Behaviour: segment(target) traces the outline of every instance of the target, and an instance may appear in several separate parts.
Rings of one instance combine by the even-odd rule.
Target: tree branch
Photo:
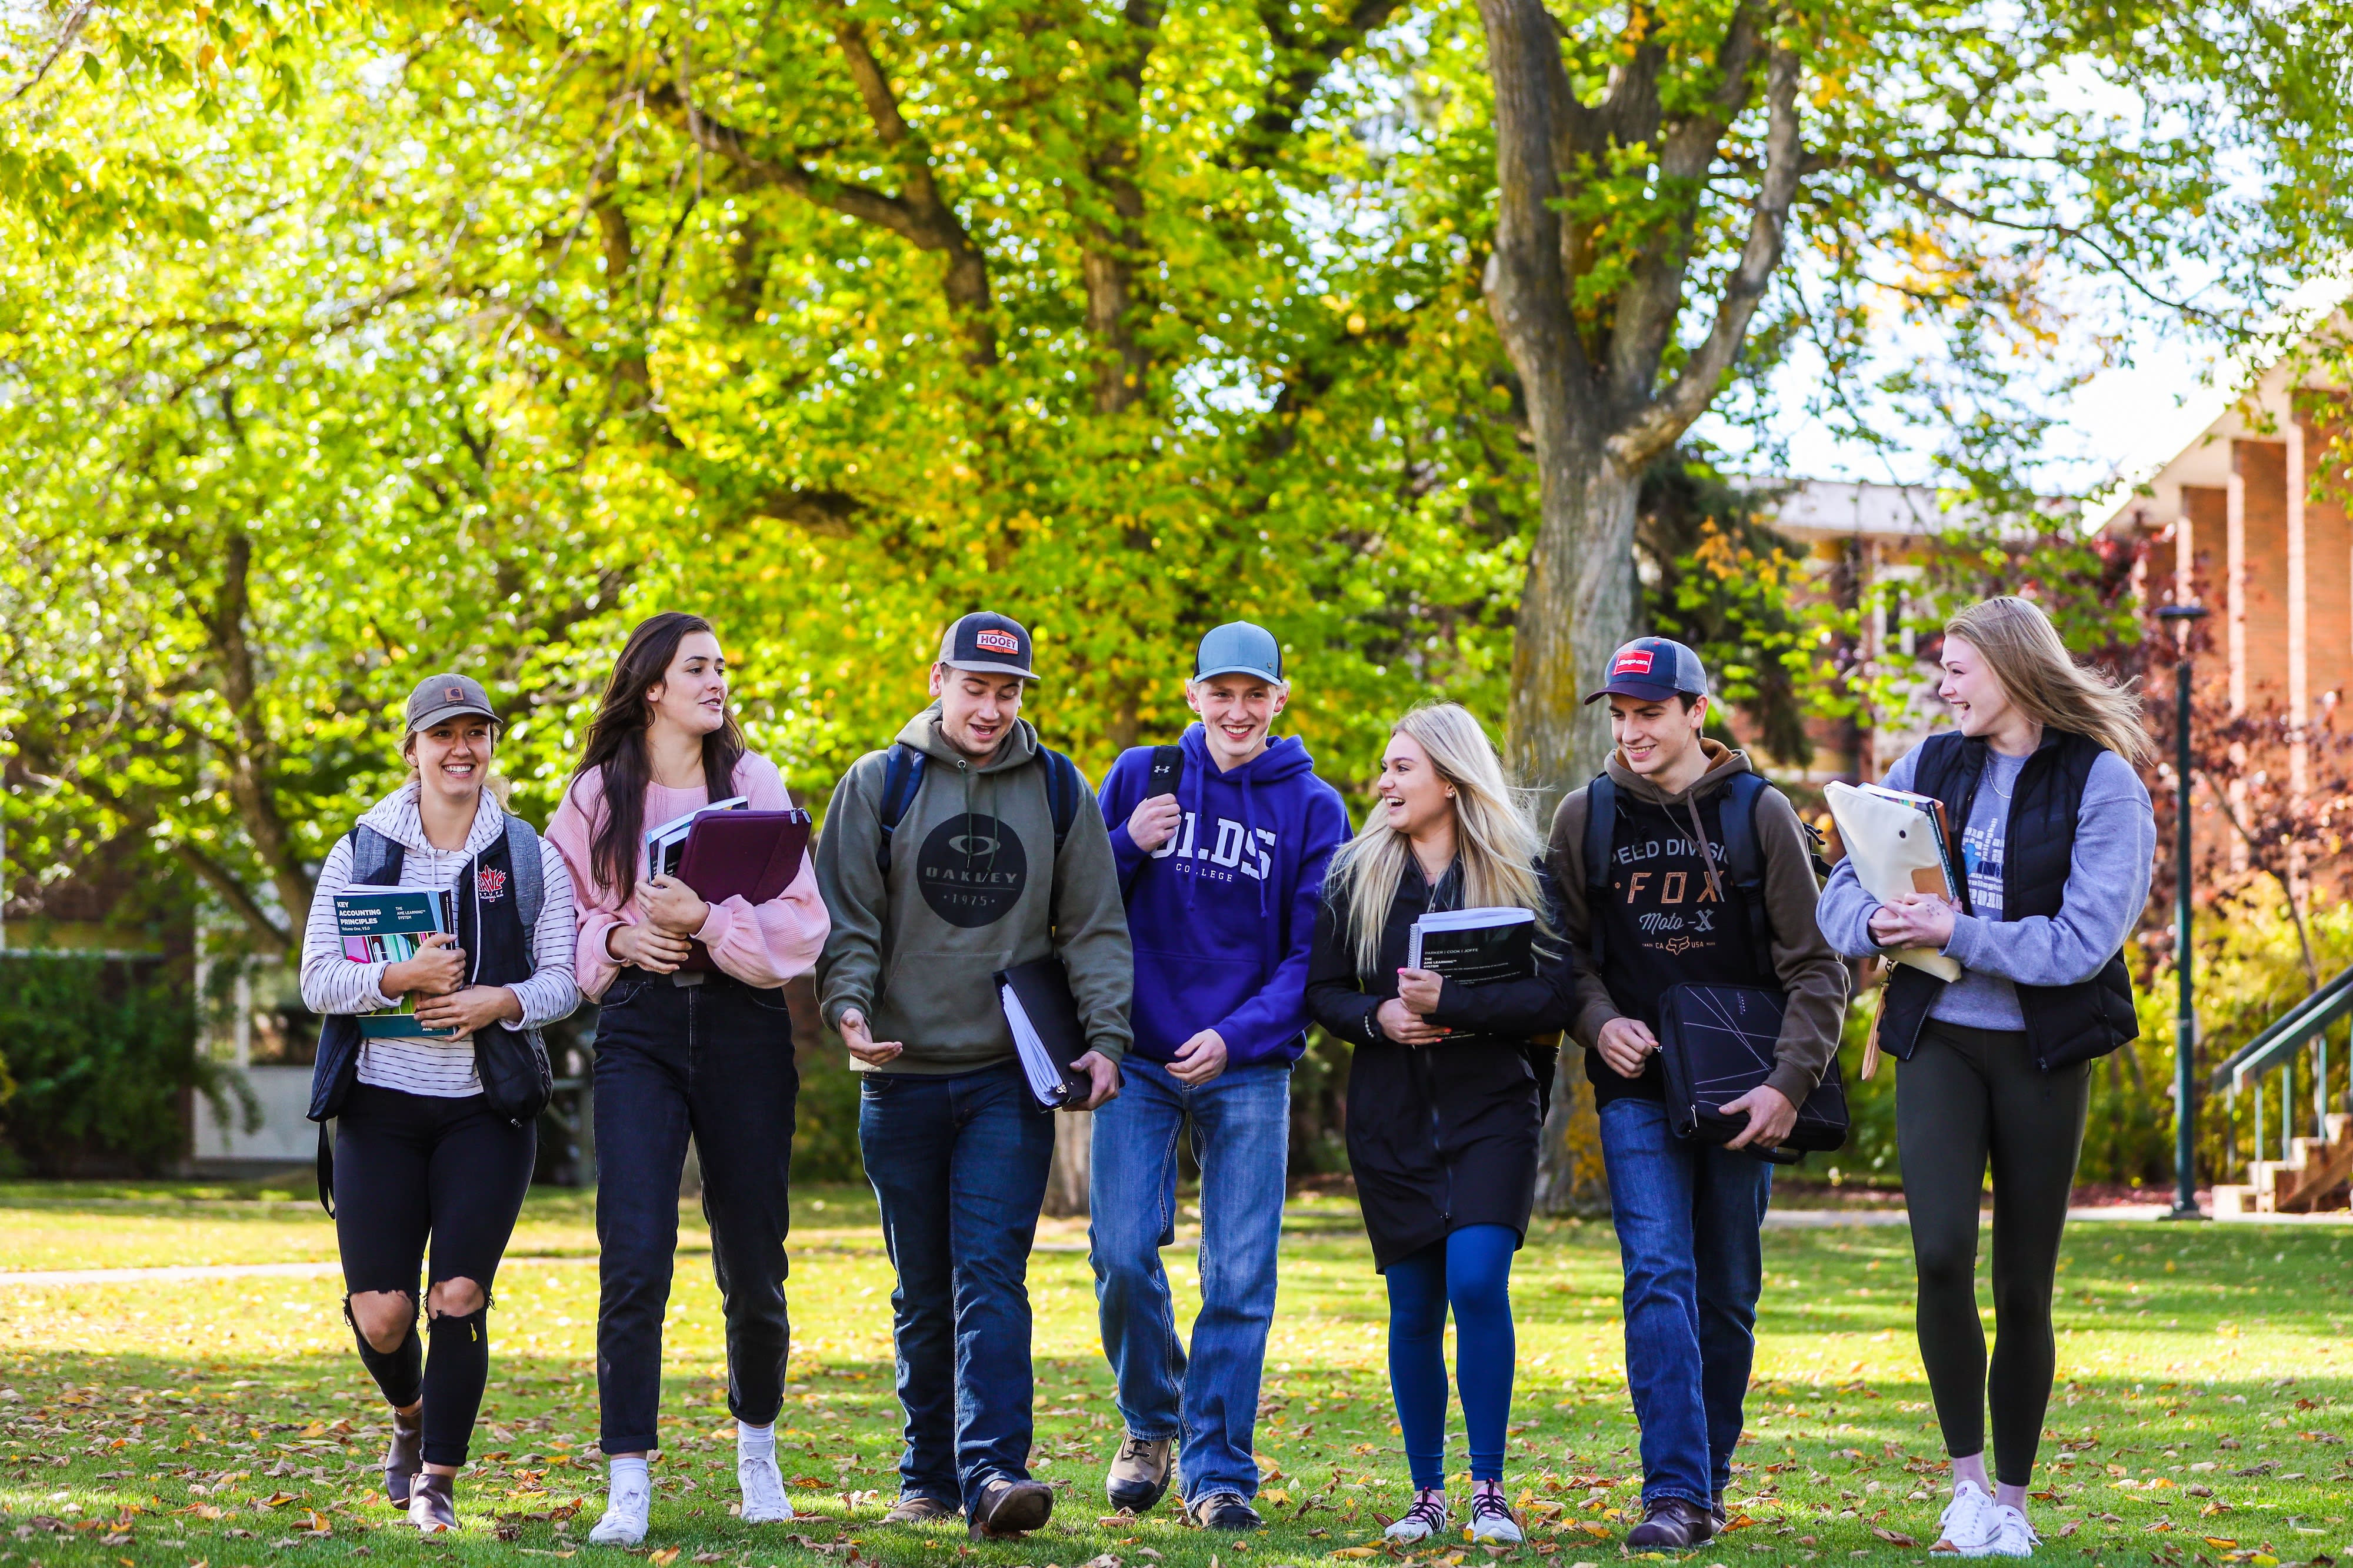
[[[1138,158],[1135,141],[1143,75],[1158,37],[1164,0],[1127,0],[1124,11],[1129,46],[1111,64],[1106,77],[1121,100],[1100,119],[1112,129],[1087,163],[1092,181],[1111,210],[1111,220],[1089,219],[1082,252],[1082,273],[1087,298],[1087,324],[1100,353],[1092,404],[1097,413],[1114,414],[1133,405],[1145,395],[1148,360],[1133,330],[1135,258],[1144,254],[1144,197],[1134,177]]]
[[[251,538],[241,528],[231,531],[222,555],[222,579],[210,614],[203,617],[218,662],[222,697],[232,717],[233,743],[216,739],[226,765],[227,793],[287,914],[290,930],[303,929],[314,889],[310,873],[297,852],[275,796],[276,747],[260,710],[259,683],[245,626],[250,605]]]
[[[1264,99],[1227,151],[1226,163],[1234,169],[1261,169],[1271,165],[1293,135],[1303,108],[1342,55],[1388,21],[1402,0],[1350,0],[1347,16],[1336,24],[1312,29],[1293,26],[1292,0],[1258,0],[1257,11],[1274,49],[1273,71]],[[1320,16],[1320,8],[1310,0],[1304,7],[1311,16]]]
[[[1610,455],[1623,472],[1637,472],[1674,441],[1709,405],[1737,356],[1748,325],[1783,254],[1786,217],[1798,185],[1798,172],[1803,151],[1798,107],[1799,63],[1795,51],[1784,44],[1773,47],[1767,65],[1767,163],[1741,258],[1725,287],[1708,336],[1684,365],[1666,393],[1651,403],[1609,440]]]

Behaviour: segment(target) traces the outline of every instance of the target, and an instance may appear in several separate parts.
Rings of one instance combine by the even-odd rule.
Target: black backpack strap
[[[1726,785],[1717,832],[1725,851],[1726,867],[1746,921],[1753,960],[1767,983],[1778,986],[1778,978],[1774,978],[1771,955],[1773,933],[1765,893],[1763,858],[1754,816],[1769,785],[1759,774],[1746,772],[1733,775]]]
[[[912,805],[921,786],[925,763],[924,753],[903,742],[894,742],[888,752],[880,816],[880,832],[876,854],[878,868],[887,876],[891,867],[892,836]]]
[[[1588,950],[1590,967],[1597,975],[1602,973],[1606,922],[1602,908],[1608,892],[1608,863],[1612,851],[1618,808],[1617,789],[1606,773],[1597,774],[1588,787],[1588,812],[1584,839],[1585,889],[1588,931]]]
[[[1082,778],[1071,759],[1058,751],[1041,746],[1039,751],[1047,771],[1047,787],[1057,856],[1060,851],[1075,819],[1081,797],[1087,793]]]
[[[327,1121],[323,1120],[318,1123],[318,1141],[315,1165],[319,1198],[322,1207],[331,1218],[335,1212],[332,1200],[333,1184],[333,1152]]]

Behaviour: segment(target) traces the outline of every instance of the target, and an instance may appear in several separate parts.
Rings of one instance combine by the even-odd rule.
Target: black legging
[[[1922,1028],[1915,1054],[1897,1068],[1897,1121],[1902,1173],[1918,1276],[1916,1321],[1920,1350],[1948,1455],[1967,1458],[1985,1449],[1987,1403],[1991,1403],[1996,1480],[2022,1487],[2031,1477],[2055,1371],[2055,1346],[2051,1310],[2057,1260],[2086,1117],[2089,1070],[2083,1065],[2045,1074],[2031,1059],[2025,1032],[1978,1029],[1930,1021]],[[1989,1157],[1994,1199],[1992,1279],[1997,1339],[1989,1370],[1975,1290],[1979,1197]]]
[[[469,1315],[441,1314],[427,1324],[433,1352],[427,1361],[413,1329],[398,1349],[381,1352],[358,1335],[361,1356],[389,1403],[402,1408],[423,1397],[423,1461],[435,1465],[462,1466],[486,1384],[488,1367],[487,1312],[496,1272],[531,1181],[536,1152],[536,1126],[517,1127],[488,1110],[481,1095],[446,1100],[354,1083],[336,1125],[333,1181],[336,1226],[347,1294],[398,1292],[416,1300],[429,1238],[432,1284],[464,1278],[480,1286],[484,1307]]]

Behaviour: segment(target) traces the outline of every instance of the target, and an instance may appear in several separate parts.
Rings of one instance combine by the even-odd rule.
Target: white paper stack
[[[747,797],[735,796],[695,809],[644,832],[643,840],[649,877],[675,875],[691,826],[698,817],[708,813],[750,809]]]

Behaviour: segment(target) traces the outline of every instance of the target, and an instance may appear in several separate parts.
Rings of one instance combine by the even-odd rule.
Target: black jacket
[[[1503,1224],[1524,1237],[1532,1208],[1543,1098],[1554,1054],[1550,1039],[1568,1026],[1575,1010],[1573,956],[1561,940],[1557,896],[1548,871],[1537,871],[1555,941],[1539,943],[1539,972],[1534,979],[1470,987],[1446,985],[1431,1021],[1458,1032],[1436,1046],[1409,1047],[1388,1038],[1375,1019],[1379,1004],[1397,995],[1397,971],[1405,965],[1411,924],[1422,912],[1460,906],[1459,875],[1451,870],[1435,891],[1410,861],[1385,923],[1377,968],[1370,976],[1358,974],[1343,918],[1327,898],[1319,909],[1307,986],[1308,1005],[1317,1023],[1355,1047],[1347,1092],[1347,1148],[1377,1267],[1383,1269],[1464,1226]]]
[[[2003,867],[2003,916],[2010,920],[2059,915],[2072,865],[2078,817],[2091,769],[2105,748],[2086,736],[2048,729],[2017,779],[2007,820],[2007,847]],[[2015,986],[2031,1048],[2042,1071],[2060,1070],[2110,1054],[2138,1036],[2128,968],[2120,950],[2089,980],[2073,985]],[[1923,742],[1913,779],[1914,791],[1945,801],[1953,834],[1952,862],[1961,864],[1957,837],[1968,823],[1986,761],[1988,742],[1945,731]],[[1909,965],[1895,965],[1888,981],[1877,1027],[1880,1048],[1904,1061],[1913,1057],[1921,1027],[1944,988],[1944,981]],[[1967,910],[1967,886],[1957,890]]]

